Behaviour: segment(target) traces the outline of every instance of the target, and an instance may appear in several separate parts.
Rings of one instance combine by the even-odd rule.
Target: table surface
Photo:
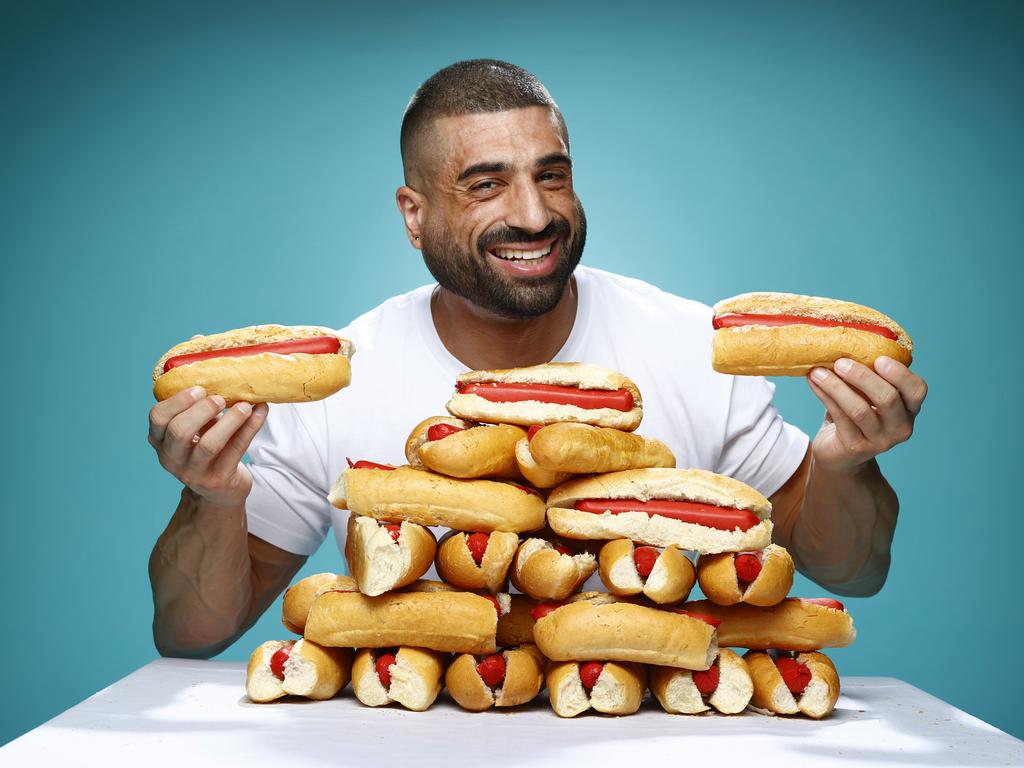
[[[823,721],[765,716],[750,711],[737,715],[671,716],[649,698],[636,716],[617,718],[588,713],[567,721],[553,715],[543,695],[525,708],[469,713],[461,710],[444,694],[427,713],[409,712],[397,706],[370,708],[359,705],[349,690],[329,702],[284,700],[269,704],[251,704],[244,693],[245,667],[243,663],[160,659],[147,665],[0,749],[0,766],[101,764],[107,766],[289,766],[365,766],[465,764],[486,768],[526,764],[533,766],[649,766],[653,758],[673,757],[673,764],[731,765],[741,758],[754,759],[758,768],[771,765],[893,765],[1024,766],[1024,742],[904,682],[883,677],[852,677],[843,680],[843,692],[834,715]]]

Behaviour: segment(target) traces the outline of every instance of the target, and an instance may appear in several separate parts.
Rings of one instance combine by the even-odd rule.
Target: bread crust
[[[375,597],[349,592],[326,592],[315,599],[306,624],[306,637],[322,645],[334,647],[384,648],[406,645],[452,653],[494,653],[498,614],[490,599],[468,592],[394,592]]]
[[[356,653],[352,674],[353,690],[360,702],[368,706],[381,706],[395,701],[411,711],[424,711],[432,705],[440,692],[445,668],[445,657],[441,654],[427,649],[411,647],[399,647],[395,653],[396,662],[390,666],[391,685],[387,690],[381,685],[375,666],[377,651],[373,649],[359,649]]]
[[[515,457],[515,445],[517,441],[526,437],[526,432],[520,427],[508,424],[492,425],[480,425],[449,417],[430,417],[416,426],[406,443],[406,456],[411,466],[462,479],[491,478],[518,480],[521,476]],[[460,427],[463,431],[452,434],[442,440],[428,441],[427,436],[428,429],[436,424],[447,424]]]
[[[329,501],[336,507],[381,520],[405,520],[427,526],[443,526],[457,530],[482,532],[505,531],[518,533],[540,529],[544,525],[545,505],[540,497],[507,483],[489,480],[462,480],[405,466],[392,470],[370,469],[344,469],[330,491]]]
[[[476,669],[478,658],[469,654],[460,655],[450,664],[445,676],[445,685],[452,698],[463,708],[469,711],[483,711],[494,706],[509,707],[529,702],[538,694],[543,684],[543,674],[544,658],[534,645],[526,645],[521,648],[504,650],[502,654],[506,665],[506,675],[501,687],[493,690],[482,680]]]
[[[762,568],[756,579],[741,590],[734,562],[735,553],[723,553],[699,556],[697,563],[697,576],[702,590],[707,598],[719,605],[731,605],[742,602],[761,607],[766,607],[777,604],[785,598],[792,586],[794,575],[794,563],[787,550],[779,545],[771,544],[759,552]]]
[[[700,670],[710,668],[718,650],[714,629],[704,621],[672,612],[624,602],[596,604],[587,599],[563,605],[537,621],[533,627],[536,645],[547,658],[559,661],[584,661],[594,659],[646,663]]]
[[[596,558],[590,553],[568,555],[557,552],[550,541],[540,538],[528,538],[519,547],[513,560],[510,576],[515,587],[536,600],[562,600],[579,589],[597,568]]]
[[[352,650],[345,648],[324,648],[311,641],[300,639],[296,641],[268,641],[263,643],[251,654],[247,665],[246,688],[250,700],[256,703],[264,703],[289,695],[301,696],[313,700],[326,700],[334,697],[349,681],[352,661]],[[279,680],[270,670],[270,659],[279,649],[289,644],[293,648],[284,665],[284,681]]]
[[[515,455],[518,469],[525,479],[536,488],[547,489],[560,485],[573,477],[571,473],[547,470],[537,464],[530,451],[528,438],[523,438],[515,444]]]
[[[318,573],[304,578],[287,588],[283,594],[282,623],[286,629],[299,635],[303,634],[308,613],[318,590],[323,587],[337,589],[341,591],[359,591],[355,581],[351,576],[329,573]]]
[[[555,423],[538,430],[528,444],[530,452],[537,465],[544,470],[576,474],[606,473],[634,469],[657,467],[675,467],[675,456],[662,441],[621,430],[576,423]]]
[[[705,700],[692,680],[692,671],[667,667],[655,666],[649,667],[649,685],[652,693],[668,714],[696,714],[714,709],[722,714],[735,714],[743,711],[750,701],[753,691],[753,685],[750,673],[742,657],[727,648],[721,648],[716,662],[719,667],[720,680],[718,688]]]
[[[496,642],[498,646],[510,647],[534,644],[533,630],[534,622],[532,611],[537,606],[537,601],[525,595],[513,594],[510,597],[510,610],[503,613],[498,622],[496,634]]]
[[[573,717],[592,708],[601,713],[615,715],[627,715],[635,713],[639,709],[646,687],[646,669],[641,664],[605,662],[597,682],[588,696],[579,678],[579,661],[549,662],[546,672],[546,682],[549,693],[549,700],[553,710],[560,717]]]
[[[437,550],[436,565],[438,575],[444,580],[464,589],[485,589],[493,594],[500,592],[504,587],[513,558],[519,546],[519,535],[511,532],[495,531],[489,534],[488,546],[479,565],[475,562],[466,542],[468,534],[460,531],[453,531],[443,537]]]
[[[834,665],[826,655],[818,652],[800,653],[795,657],[799,663],[806,664],[811,673],[811,681],[798,699],[789,691],[772,658],[766,652],[750,650],[744,656],[753,681],[753,693],[751,704],[758,709],[774,714],[802,714],[813,719],[820,719],[830,714],[834,709],[840,693],[840,681]]]
[[[202,337],[179,344],[169,350],[158,361],[153,371],[154,395],[157,400],[163,400],[188,387],[202,386],[208,395],[221,395],[228,404],[241,401],[253,403],[266,402],[278,403],[311,401],[324,398],[348,385],[351,377],[349,357],[355,352],[353,344],[330,329],[312,326],[261,325],[248,327]],[[165,373],[162,368],[169,358],[203,351],[315,337],[328,336],[339,339],[340,346],[337,354],[296,354],[262,353],[240,357],[215,358],[176,367]]]
[[[436,549],[436,539],[429,529],[417,524],[403,521],[400,526],[398,542],[375,518],[360,516],[353,513],[349,517],[345,548],[345,555],[349,570],[362,593],[374,596],[411,584],[426,572],[433,562]]]
[[[845,647],[854,641],[856,634],[851,615],[847,612],[793,598],[788,598],[773,606],[761,607],[742,603],[729,606],[719,606],[709,600],[687,602],[682,607],[687,610],[707,614],[721,620],[718,630],[718,641],[722,646],[764,650],[773,649],[797,651],[812,651],[827,647]]]
[[[605,543],[599,554],[599,567],[601,580],[611,593],[622,596],[643,594],[659,605],[675,604],[685,599],[695,583],[696,577],[692,562],[674,545],[665,548],[660,554],[648,578],[644,580],[637,571],[634,559],[635,545],[630,539],[618,539]]]

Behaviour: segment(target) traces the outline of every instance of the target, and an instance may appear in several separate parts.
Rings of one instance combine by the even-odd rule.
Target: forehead
[[[515,165],[530,165],[536,159],[554,153],[568,153],[568,145],[556,115],[550,108],[537,106],[492,113],[481,113],[437,118],[433,126],[438,143],[442,168],[456,173],[467,166],[485,162],[503,162]]]

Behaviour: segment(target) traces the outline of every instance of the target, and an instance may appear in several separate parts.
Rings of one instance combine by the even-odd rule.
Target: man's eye
[[[472,191],[488,191],[493,189],[497,186],[496,182],[492,181],[482,181],[472,186]]]
[[[557,182],[564,181],[566,177],[566,173],[559,171],[547,171],[540,174],[539,179],[541,181],[553,181]]]

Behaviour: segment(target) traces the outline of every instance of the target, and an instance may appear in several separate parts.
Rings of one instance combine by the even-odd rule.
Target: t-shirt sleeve
[[[737,479],[755,488],[766,497],[776,492],[795,472],[806,454],[809,438],[802,430],[784,421],[772,403],[776,386],[762,377],[734,376],[727,415],[723,447],[715,471]]]
[[[250,446],[248,453],[253,484],[246,506],[249,532],[258,537],[287,551],[303,555],[312,555],[318,549],[331,526],[330,506],[326,498],[328,492],[325,463],[305,422],[294,405],[272,405],[266,422]]]

